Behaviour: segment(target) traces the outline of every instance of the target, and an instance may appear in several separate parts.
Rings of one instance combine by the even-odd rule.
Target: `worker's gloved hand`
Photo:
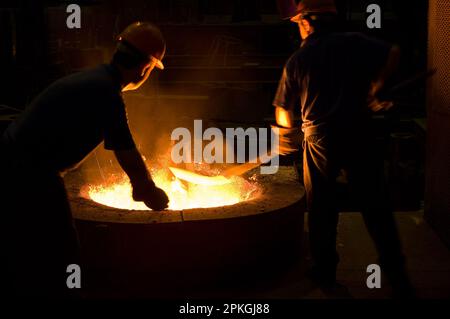
[[[165,192],[161,189],[157,187],[155,187],[152,192],[147,194],[143,201],[146,205],[148,207],[152,209],[152,210],[159,211],[166,209],[168,207],[169,199]]]
[[[164,191],[156,186],[153,181],[150,180],[136,183],[132,183],[133,187],[133,191],[132,196],[135,201],[140,201],[144,202],[146,206],[154,210],[158,211],[163,210],[168,207],[169,198]]]
[[[373,111],[374,112],[387,111],[392,108],[394,104],[392,100],[392,96],[389,95],[386,86],[378,87],[377,85],[373,84],[372,85],[367,100],[368,105],[369,109]]]
[[[386,111],[393,107],[394,103],[391,101],[384,100],[379,100],[379,99],[375,97],[371,97],[370,99],[369,97],[368,103],[369,109],[373,111],[373,112]]]

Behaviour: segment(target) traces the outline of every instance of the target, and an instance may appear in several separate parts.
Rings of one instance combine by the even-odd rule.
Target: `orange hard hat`
[[[304,15],[314,14],[318,15],[323,14],[337,14],[336,6],[335,5],[334,0],[300,0],[297,5],[295,0],[278,0],[278,7],[281,13],[283,19],[292,19],[298,16],[306,16]]]
[[[135,22],[127,27],[118,37],[117,40],[121,43],[125,44],[126,46],[142,56],[155,62],[157,67],[161,69],[165,69],[162,62],[165,52],[166,47],[164,38],[159,28],[152,24],[147,22]]]
[[[298,3],[297,9],[298,8],[299,13],[304,14],[313,14],[328,13],[332,13],[336,14],[337,12],[334,0],[303,0]]]
[[[295,0],[277,0],[277,3],[278,9],[282,19],[289,19],[299,14],[298,9]]]

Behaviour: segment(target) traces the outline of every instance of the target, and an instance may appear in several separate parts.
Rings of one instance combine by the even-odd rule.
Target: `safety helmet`
[[[135,22],[127,27],[117,38],[119,45],[123,45],[130,51],[143,58],[152,60],[159,69],[164,69],[164,66],[162,62],[165,52],[166,47],[164,38],[159,28],[152,24],[147,22]]]
[[[278,6],[282,19],[290,19],[292,20],[298,16],[314,15],[337,14],[336,6],[335,5],[334,0],[300,0],[297,4],[295,0],[277,0]]]

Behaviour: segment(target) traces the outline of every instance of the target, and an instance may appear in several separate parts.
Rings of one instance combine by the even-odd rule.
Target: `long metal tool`
[[[180,168],[170,167],[169,168],[173,175],[179,179],[195,184],[207,185],[211,186],[218,185],[223,185],[231,182],[230,178],[233,176],[239,176],[253,169],[262,165],[263,163],[258,159],[256,163],[245,163],[238,165],[236,165],[223,171],[220,175],[214,176],[208,176],[200,174]],[[269,160],[278,155],[278,152],[271,155]]]
[[[259,159],[256,163],[243,163],[243,164],[234,166],[223,171],[221,175],[215,176],[207,176],[183,169],[171,167],[168,167],[174,175],[179,179],[195,184],[210,185],[223,185],[231,182],[229,177],[235,176],[239,176],[263,164]],[[437,69],[430,69],[419,73],[410,78],[407,79],[400,82],[386,92],[389,96],[413,85],[417,83],[421,80],[432,76],[436,73]],[[279,155],[278,153],[274,153],[271,158]]]
[[[208,176],[200,174],[194,172],[179,168],[169,167],[170,171],[172,172],[174,176],[181,180],[183,180],[195,184],[206,185],[210,186],[217,185],[222,185],[232,182],[224,176],[220,175],[216,176]]]

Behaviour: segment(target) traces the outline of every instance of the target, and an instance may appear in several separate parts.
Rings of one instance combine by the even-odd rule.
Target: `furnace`
[[[294,169],[290,167],[281,167],[276,175],[259,175],[257,180],[258,190],[253,196],[233,204],[221,205],[214,207],[178,208],[160,212],[147,210],[132,210],[110,207],[96,202],[83,195],[84,181],[81,174],[77,172],[67,175],[65,180],[86,264],[90,272],[90,280],[98,284],[106,282],[116,288],[133,290],[171,283],[186,285],[210,284],[245,273],[266,271],[270,274],[283,269],[300,255],[303,229],[303,208],[304,191],[297,179]],[[243,177],[248,187],[255,184]]]

